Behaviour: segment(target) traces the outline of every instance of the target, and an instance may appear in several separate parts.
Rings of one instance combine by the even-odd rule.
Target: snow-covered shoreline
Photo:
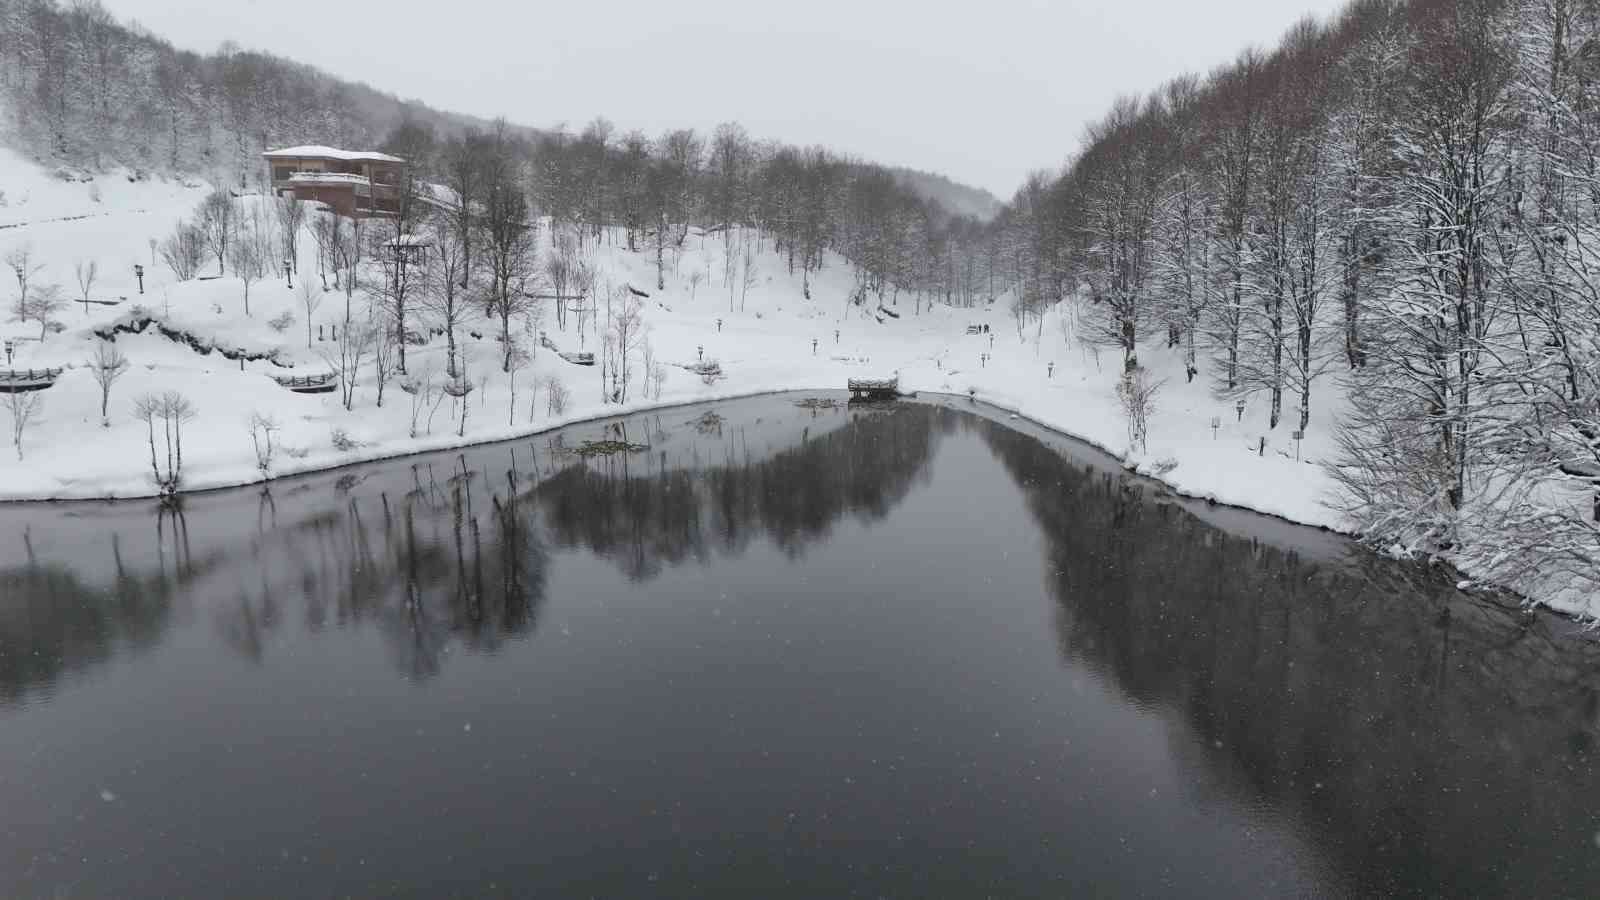
[[[842,385],[812,385],[800,386],[769,386],[740,390],[709,391],[703,395],[660,401],[641,401],[586,409],[581,413],[541,421],[537,426],[474,433],[468,438],[448,434],[415,439],[406,444],[362,447],[343,452],[342,458],[308,460],[287,459],[268,475],[232,479],[219,473],[212,475],[186,473],[181,496],[228,491],[287,479],[428,454],[522,440],[582,424],[752,397],[827,392],[844,396]],[[955,402],[972,401],[976,413],[990,412],[996,421],[1006,416],[1022,420],[1111,457],[1130,472],[1157,482],[1177,496],[1212,503],[1293,524],[1357,538],[1353,531],[1320,521],[1307,521],[1266,508],[1258,501],[1220,497],[1213,493],[1187,489],[1178,481],[1140,464],[1126,452],[1064,427],[1038,411],[986,398],[981,392],[959,393],[906,386],[906,399],[935,399]],[[84,503],[158,498],[162,494],[151,481],[140,490],[97,489],[92,483],[75,483],[58,492],[36,495],[14,492],[0,484],[0,504]],[[126,485],[132,482],[124,478],[108,484]]]
[[[447,342],[435,331],[407,351],[411,382],[432,385],[433,398],[418,412],[396,375],[388,379],[382,407],[371,366],[362,369],[348,411],[337,394],[294,394],[272,376],[328,375],[335,343],[318,332],[345,319],[347,302],[362,317],[371,299],[329,290],[318,309],[306,310],[297,289],[318,274],[313,251],[304,249],[295,288],[273,278],[252,285],[248,312],[238,278],[178,281],[152,259],[149,243],[193,211],[205,188],[181,183],[104,177],[92,198],[85,184],[60,182],[0,152],[0,188],[13,200],[0,219],[32,224],[0,232],[0,250],[29,246],[43,266],[37,278],[72,289],[76,262],[99,261],[101,276],[90,296],[109,305],[71,303],[55,315],[62,329],[43,339],[35,322],[0,325],[15,348],[15,369],[64,368],[22,437],[21,460],[7,447],[0,455],[0,503],[128,499],[157,496],[146,426],[131,415],[136,398],[179,390],[197,414],[183,429],[183,493],[210,492],[418,454],[519,439],[575,424],[686,405],[782,392],[843,391],[849,378],[898,376],[902,392],[969,398],[1091,447],[1179,495],[1342,534],[1354,531],[1330,499],[1334,486],[1322,463],[1332,458],[1344,391],[1336,375],[1318,379],[1310,424],[1298,442],[1288,420],[1271,427],[1265,403],[1224,403],[1204,381],[1187,379],[1181,349],[1152,342],[1141,348],[1140,360],[1160,383],[1145,445],[1134,446],[1116,390],[1121,358],[1085,343],[1067,303],[1022,322],[1011,315],[1005,295],[988,305],[957,308],[903,292],[855,306],[845,300],[857,290],[850,262],[834,255],[807,280],[757,232],[735,236],[693,233],[658,272],[653,252],[629,250],[619,231],[592,242],[583,251],[600,295],[636,297],[654,363],[667,379],[648,388],[640,358],[624,403],[605,403],[601,367],[574,364],[574,354],[595,350],[607,316],[602,305],[586,328],[548,307],[515,329],[530,358],[521,368],[505,374],[497,324],[476,311],[457,328],[457,349],[473,391],[462,401],[442,396]],[[109,333],[132,365],[113,390],[104,420],[99,388],[85,363]],[[264,476],[253,449],[250,421],[258,416],[276,422],[275,453]],[[137,334],[111,331],[118,320],[143,317],[162,324]],[[1579,616],[1595,613],[1584,597],[1548,604]],[[560,382],[569,398],[558,413],[549,405],[550,384]],[[716,360],[722,375],[703,378],[697,364]],[[146,266],[143,296],[134,277],[134,263]],[[544,223],[538,252],[549,252],[549,223]],[[212,350],[234,347],[234,359]]]
[[[582,413],[544,420],[535,427],[476,432],[463,438],[450,434],[419,438],[403,445],[362,446],[343,452],[339,458],[322,457],[314,460],[285,458],[273,467],[270,476],[241,477],[186,470],[180,495],[220,492],[269,483],[298,476],[315,474],[414,456],[495,444],[528,438],[580,424],[700,404],[776,394],[813,391],[821,388],[773,388],[709,393],[705,396],[657,402],[636,402],[586,410]],[[112,482],[102,491],[91,483],[74,483],[53,494],[32,495],[15,492],[0,484],[0,504],[81,503],[114,500],[152,499],[162,494],[147,477],[141,488],[130,490],[126,487],[148,472],[140,471],[138,477],[130,473]]]

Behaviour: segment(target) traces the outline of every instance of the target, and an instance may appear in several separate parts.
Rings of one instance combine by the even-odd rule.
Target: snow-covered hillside
[[[337,395],[291,393],[272,377],[329,374],[334,342],[307,338],[300,296],[277,277],[251,287],[251,315],[243,313],[243,285],[236,277],[176,282],[163,265],[151,265],[149,239],[163,237],[206,193],[203,187],[102,175],[91,182],[67,182],[12,156],[0,163],[7,204],[0,213],[0,254],[25,245],[45,267],[38,279],[59,283],[75,297],[74,263],[94,259],[102,272],[90,298],[117,301],[116,305],[72,304],[56,316],[65,329],[40,341],[38,324],[7,321],[0,332],[16,346],[12,368],[66,367],[22,437],[22,456],[0,456],[0,499],[129,497],[155,495],[145,425],[130,414],[137,396],[179,389],[199,413],[183,432],[185,490],[200,490],[260,481],[249,424],[253,414],[271,417],[281,425],[272,477],[389,456],[523,435],[572,421],[650,406],[789,389],[841,390],[850,378],[899,376],[903,390],[970,395],[1102,446],[1184,492],[1338,530],[1343,523],[1323,502],[1331,484],[1317,463],[1331,451],[1334,410],[1323,405],[1300,446],[1264,428],[1266,409],[1247,406],[1242,415],[1213,398],[1203,382],[1186,383],[1180,351],[1153,343],[1140,358],[1163,381],[1145,450],[1133,451],[1115,389],[1121,358],[1086,348],[1062,325],[1063,306],[1019,329],[1004,300],[972,310],[922,304],[904,293],[887,313],[846,303],[854,283],[848,262],[835,256],[812,282],[812,300],[767,242],[747,293],[723,283],[724,242],[693,231],[680,252],[669,255],[665,290],[657,290],[654,254],[627,251],[619,234],[589,250],[598,285],[630,285],[650,294],[642,303],[648,339],[668,374],[657,400],[637,378],[624,405],[604,403],[600,368],[574,365],[532,340],[532,365],[510,377],[500,372],[495,324],[474,314],[459,334],[473,388],[464,436],[457,437],[456,401],[444,397],[435,413],[423,409],[412,437],[412,397],[390,381],[380,409],[371,368],[366,368],[350,412]],[[85,362],[107,328],[152,316],[152,328],[115,338],[133,366],[115,386],[107,425],[101,425],[99,390]],[[409,353],[409,372],[443,382],[445,341],[433,336]],[[597,349],[593,326],[580,335],[571,315],[563,332],[548,309],[543,324],[551,343],[566,352]],[[344,316],[344,294],[329,292],[313,320],[327,331]],[[572,395],[563,415],[548,415],[546,383],[558,378]],[[236,361],[192,347],[225,346],[275,360]],[[709,383],[688,369],[702,358],[718,360],[724,376]],[[301,277],[316,279],[312,241],[302,241]],[[298,321],[281,333],[267,324],[287,311]],[[131,267],[146,265],[145,295],[139,296]]]

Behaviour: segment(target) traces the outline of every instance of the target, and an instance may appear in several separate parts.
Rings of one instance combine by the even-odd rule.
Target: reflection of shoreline
[[[1206,520],[1224,516],[1219,508],[1196,509],[1056,432],[1013,419],[995,419],[965,401],[908,402],[872,410],[800,411],[790,397],[690,407],[668,422],[653,414],[563,430],[539,442],[490,445],[477,451],[296,480],[288,491],[239,491],[186,499],[187,514],[172,515],[149,501],[41,506],[62,554],[36,556],[51,540],[29,541],[30,527],[20,528],[22,562],[0,572],[15,588],[0,591],[0,636],[12,630],[7,621],[44,622],[44,628],[23,627],[10,642],[35,646],[51,628],[66,629],[46,643],[75,647],[58,670],[70,670],[73,658],[102,658],[119,631],[118,599],[134,582],[160,605],[179,600],[211,607],[220,635],[245,657],[260,658],[286,614],[282,598],[305,597],[307,628],[380,620],[412,659],[401,667],[421,674],[435,667],[426,657],[456,639],[487,648],[499,640],[481,624],[482,603],[498,608],[507,623],[535,617],[544,576],[544,545],[586,548],[636,579],[652,578],[664,568],[742,552],[760,535],[794,559],[848,513],[880,520],[909,493],[918,473],[927,472],[938,434],[960,424],[1029,441],[1043,453],[1035,465],[1079,467],[1160,497],[1163,505]],[[1386,571],[1382,562],[1335,535],[1238,513],[1268,544],[1307,549],[1300,554],[1352,571]],[[568,452],[586,437],[623,437],[653,445],[650,452],[583,459]],[[54,679],[50,664],[14,661],[11,678],[0,673],[0,687]],[[42,611],[21,612],[4,597],[57,597]],[[507,574],[507,590],[464,574],[487,568]],[[99,625],[73,621],[70,610],[102,610]],[[526,571],[518,569],[531,553],[539,563]]]
[[[454,651],[490,656],[527,641],[537,630],[558,548],[583,548],[635,580],[654,578],[670,566],[740,555],[766,541],[793,558],[833,536],[849,515],[870,523],[887,519],[938,466],[941,448],[959,435],[963,460],[995,460],[1017,490],[1039,537],[1049,619],[1062,660],[1093,675],[1129,704],[1166,721],[1170,754],[1197,803],[1261,810],[1302,832],[1358,895],[1566,893],[1600,874],[1592,843],[1600,690],[1600,645],[1561,637],[1562,620],[1508,610],[1456,592],[1441,573],[1356,552],[1329,560],[1223,530],[1148,484],[998,421],[939,404],[910,403],[879,411],[836,413],[814,436],[800,420],[773,422],[784,404],[746,408],[745,434],[732,414],[700,441],[649,439],[664,451],[584,459],[555,444],[530,442],[370,472],[340,488],[331,478],[296,496],[240,494],[229,507],[141,520],[156,541],[142,562],[131,562],[118,538],[78,535],[115,573],[99,588],[64,564],[33,557],[34,540],[22,533],[27,561],[0,573],[0,716],[108,659],[157,647],[178,621],[197,622],[241,660],[272,661],[292,628],[376,634],[399,677],[420,682],[440,673]],[[249,525],[232,544],[203,534],[224,510]],[[948,520],[974,543],[995,539],[957,510]],[[771,453],[761,442],[762,427],[802,437]],[[687,416],[670,426],[685,437],[697,427]],[[1032,539],[1014,565],[1034,566]]]
[[[828,397],[843,400],[844,392],[783,389],[730,394],[726,399],[673,402],[657,406],[646,403],[626,413],[610,412],[535,431],[519,438],[495,439],[439,449],[416,450],[278,476],[267,482],[248,485],[214,487],[184,495],[192,506],[230,502],[234,493],[255,496],[264,486],[281,500],[336,484],[339,480],[357,476],[350,469],[397,471],[506,448],[535,446],[535,438],[560,441],[565,434],[593,429],[607,430],[615,423],[644,422],[671,411],[718,410],[787,397]],[[1317,525],[1305,524],[1246,506],[1215,502],[1178,491],[1166,482],[1147,474],[1124,473],[1129,477],[1180,499],[1193,512],[1232,532],[1247,532],[1273,544],[1326,558],[1369,553],[1349,537]],[[1075,459],[1109,471],[1125,472],[1117,456],[1083,437],[1050,426],[1004,406],[955,394],[921,391],[901,404],[942,408],[970,414],[1033,437]],[[149,497],[111,501],[88,499],[53,502],[0,502],[0,534],[9,515],[26,527],[30,512],[46,511],[55,516],[97,515],[105,509],[154,507]],[[6,548],[0,544],[0,566],[4,566]],[[1560,612],[1541,608],[1540,612],[1569,618]]]
[[[755,536],[764,536],[791,558],[801,555],[807,544],[828,537],[834,523],[851,513],[870,521],[884,519],[904,498],[931,461],[937,437],[955,425],[952,415],[924,405],[906,404],[881,411],[848,413],[844,424],[758,462],[731,458],[693,470],[653,470],[647,453],[642,465],[624,456],[566,468],[534,489],[553,541],[561,547],[581,546],[602,557],[615,560],[634,581],[655,576],[662,566],[709,559],[713,550],[741,555]]]
[[[318,461],[279,459],[277,473],[264,480],[254,473],[249,480],[185,476],[188,484],[180,493],[186,498],[195,498],[254,487],[270,486],[295,479],[328,474],[346,469],[433,455],[451,454],[542,437],[571,428],[677,409],[785,394],[809,392],[802,388],[764,388],[710,393],[700,397],[656,403],[630,403],[594,411],[531,429],[503,429],[500,433],[458,437],[446,433],[426,439],[415,439],[406,446],[368,447],[345,451],[336,460]],[[120,482],[117,490],[73,491],[45,496],[20,496],[0,497],[0,507],[64,504],[84,504],[152,500],[160,496],[153,486],[136,493],[126,492],[126,484]],[[818,390],[809,393],[822,394],[830,391]]]
[[[309,630],[369,623],[383,632],[399,669],[411,678],[431,677],[452,645],[487,653],[534,630],[550,564],[545,544],[583,548],[615,562],[633,579],[653,577],[663,565],[743,552],[758,534],[795,556],[848,513],[881,518],[906,495],[930,459],[935,411],[910,405],[891,414],[794,415],[792,443],[774,452],[736,420],[712,430],[703,419],[670,426],[690,440],[670,440],[663,422],[641,423],[664,451],[584,459],[555,434],[547,445],[499,445],[492,451],[382,470],[336,480],[324,490],[234,493],[229,506],[191,500],[173,510],[157,504],[117,504],[114,531],[86,533],[77,514],[63,515],[57,542],[67,562],[38,558],[29,531],[23,530],[24,563],[0,570],[0,647],[32,647],[0,658],[0,703],[8,703],[114,654],[119,643],[137,634],[139,646],[156,641],[177,607],[211,617],[218,637],[240,657],[260,662],[272,652],[275,632],[298,615]],[[142,522],[138,558],[128,557],[124,532]],[[238,531],[195,526],[197,522],[216,524],[225,512]],[[92,584],[81,572],[98,569],[104,574]],[[629,438],[625,422],[606,425]],[[109,536],[107,559],[95,550]]]
[[[651,432],[646,441],[655,444],[655,434],[665,428],[675,464],[698,467],[722,458],[721,452],[703,453],[708,445],[721,446],[721,439],[678,427],[711,410],[726,413],[730,425],[759,421],[765,447],[753,448],[773,453],[828,425],[826,420],[794,408],[791,403],[762,398],[685,407],[683,416],[664,419],[656,412],[569,426],[540,436],[540,440],[523,440],[482,445],[459,452],[436,452],[397,460],[287,477],[259,485],[185,495],[183,504],[198,553],[209,553],[213,545],[232,548],[255,541],[284,522],[310,521],[327,515],[330,498],[385,490],[393,497],[417,488],[417,474],[455,469],[464,458],[471,468],[500,467],[509,454],[517,456],[526,468],[531,462],[546,463],[550,448],[579,445],[586,438],[601,439],[618,424]],[[156,499],[147,499],[34,503],[0,503],[0,535],[33,533],[36,554],[15,541],[0,541],[0,569],[57,556],[74,567],[85,581],[107,584],[115,574],[108,564],[88,573],[109,543],[85,555],[85,538],[120,533],[129,566],[156,565],[156,548],[144,538],[160,507]],[[774,409],[795,413],[780,425],[774,425]],[[783,446],[771,447],[773,437]]]
[[[1136,706],[1161,711],[1172,723],[1174,754],[1186,762],[1190,782],[1234,798],[1239,806],[1277,809],[1315,835],[1315,842],[1361,880],[1354,895],[1560,895],[1600,876],[1600,855],[1593,850],[1592,799],[1600,785],[1592,760],[1600,748],[1600,644],[1564,637],[1565,619],[1535,615],[1456,591],[1448,575],[1424,567],[1400,565],[1363,553],[1330,563],[1222,531],[1134,480],[1074,465],[1038,442],[989,422],[982,434],[1021,488],[1046,540],[1045,566],[1063,658],[1085,665]],[[1498,879],[1513,869],[1522,880],[1509,886]]]
[[[766,388],[743,391],[731,391],[713,396],[656,403],[635,403],[621,409],[611,408],[530,430],[513,429],[510,433],[462,439],[442,434],[418,445],[349,451],[338,459],[324,463],[279,460],[279,472],[266,480],[209,482],[183,491],[185,498],[198,498],[251,488],[268,488],[348,469],[494,447],[498,445],[526,442],[570,429],[703,406],[710,408],[729,402],[790,395],[845,397],[845,391],[797,388]],[[997,422],[1010,418],[1014,428],[1024,424],[1083,446],[1077,449],[1104,456],[1107,468],[1120,468],[1120,461],[1112,450],[1082,435],[1048,425],[1021,410],[988,401],[975,401],[962,394],[925,390],[911,394],[910,402],[958,408]],[[0,499],[0,513],[11,508],[47,504],[93,504],[150,500],[156,496],[153,490],[149,493],[122,494],[112,499],[103,494],[73,494],[54,497]],[[1221,507],[1246,512],[1310,531],[1330,532],[1321,525],[1302,523],[1279,514],[1236,503],[1217,503]],[[1160,484],[1177,495],[1202,502],[1212,502],[1205,497],[1186,493],[1154,475],[1140,474],[1141,478]]]

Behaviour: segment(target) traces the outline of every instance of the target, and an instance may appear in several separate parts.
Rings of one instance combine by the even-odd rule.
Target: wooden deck
[[[278,384],[294,392],[305,394],[325,393],[334,391],[337,386],[337,380],[332,373],[303,376],[272,376]]]
[[[850,392],[852,402],[883,400],[892,400],[899,397],[898,384],[898,377],[888,379],[849,379],[847,385]]]

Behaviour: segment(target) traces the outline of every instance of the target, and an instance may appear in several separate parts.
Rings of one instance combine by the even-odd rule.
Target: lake
[[[1600,896],[1600,646],[1570,621],[1454,589],[1449,573],[1375,558],[1337,536],[1169,495],[1085,446],[962,400],[846,408],[841,395],[780,395],[652,412],[460,452],[419,456],[187,498],[179,511],[148,501],[0,506],[0,897],[560,896],[1114,896],[1141,897]]]

